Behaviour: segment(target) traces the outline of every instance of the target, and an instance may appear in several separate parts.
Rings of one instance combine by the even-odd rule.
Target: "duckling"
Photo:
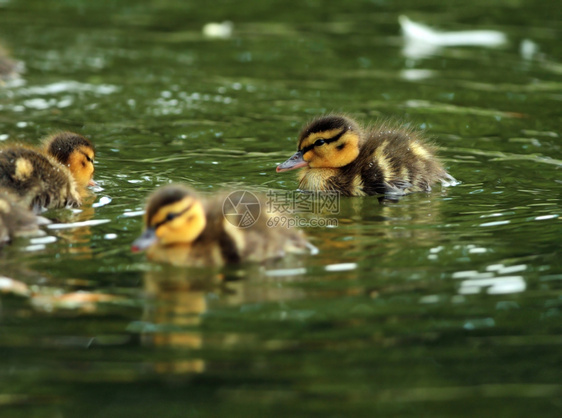
[[[36,149],[21,145],[13,145],[0,148],[0,186],[10,190],[19,196],[21,203],[37,212],[44,208],[77,207],[81,205],[82,199],[87,193],[86,186],[94,184],[93,179],[94,165],[93,167],[94,150],[90,141],[80,135],[67,132],[61,132],[48,137],[44,142],[43,149]]]
[[[90,140],[78,134],[72,132],[65,131],[58,132],[47,137],[42,141],[44,150],[49,155],[55,158],[62,164],[68,167],[74,178],[78,187],[85,191],[85,186],[98,186],[93,177],[95,169],[94,166],[95,150],[93,145]]]
[[[18,203],[18,197],[9,192],[10,191],[0,189],[0,246],[10,241],[16,236],[37,231],[38,221],[35,215],[30,210]]]
[[[204,266],[221,266],[246,262],[262,262],[270,259],[283,257],[287,253],[297,253],[313,248],[299,231],[287,228],[267,226],[267,222],[272,214],[263,214],[255,219],[254,223],[244,228],[240,228],[227,219],[223,213],[223,207],[228,199],[228,195],[220,195],[207,199],[201,198],[192,190],[182,185],[168,185],[157,190],[148,198],[145,216],[145,232],[132,243],[132,252],[138,252],[146,249],[148,258],[155,261],[166,262],[177,265]],[[258,200],[260,207],[264,207],[262,200]]]
[[[350,118],[340,115],[327,115],[314,120],[302,129],[298,139],[298,152],[277,167],[276,171],[281,172],[301,168],[299,175],[299,189],[306,191],[337,191],[346,196],[383,195],[402,195],[412,192],[422,191],[429,192],[433,184],[439,181],[444,184],[455,183],[455,179],[449,175],[435,155],[436,147],[427,142],[419,133],[412,130],[393,127],[386,123],[379,126],[363,128]]]

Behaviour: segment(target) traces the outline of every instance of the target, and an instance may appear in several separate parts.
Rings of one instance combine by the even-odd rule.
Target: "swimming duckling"
[[[80,135],[67,132],[61,132],[48,137],[44,142],[44,148],[40,150],[20,145],[13,145],[0,148],[0,186],[10,190],[20,197],[21,203],[37,212],[44,208],[79,207],[86,192],[86,186],[95,184],[92,179],[94,170],[93,162],[94,156],[94,150],[90,141]]]
[[[35,215],[30,210],[18,203],[18,197],[6,190],[0,189],[0,246],[12,240],[15,236],[33,232],[37,230],[38,221]]]
[[[58,132],[47,137],[42,141],[45,152],[55,158],[62,164],[68,167],[74,178],[79,189],[84,190],[86,186],[96,186],[97,184],[93,179],[95,169],[94,164],[95,152],[94,147],[90,140],[78,134],[72,132],[65,131]]]
[[[338,115],[329,115],[315,119],[302,130],[298,139],[298,151],[285,162],[277,166],[277,172],[301,168],[299,175],[299,189],[306,191],[337,191],[346,196],[357,196],[382,194],[399,195],[419,191],[430,191],[433,184],[439,181],[444,184],[455,183],[455,179],[449,175],[435,155],[436,147],[430,144],[415,131],[393,127],[387,124],[373,127],[363,128],[350,118]]]
[[[204,266],[220,266],[245,262],[260,262],[274,258],[279,258],[287,253],[302,252],[311,247],[299,231],[287,228],[267,226],[267,222],[271,215],[262,213],[245,228],[240,228],[227,219],[223,213],[223,207],[228,201],[228,195],[221,195],[206,199],[199,197],[190,189],[181,185],[169,185],[156,190],[148,199],[145,217],[145,232],[132,243],[132,252],[138,252],[146,249],[148,258],[155,261],[168,262],[177,265]],[[249,204],[265,206],[257,198]],[[248,210],[248,206],[243,207]]]

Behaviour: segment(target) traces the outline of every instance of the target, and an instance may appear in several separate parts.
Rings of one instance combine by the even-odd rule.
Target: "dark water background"
[[[3,416],[196,416],[468,416],[560,416],[562,407],[561,338],[562,276],[561,237],[562,7],[556,1],[359,1],[337,2],[305,1],[61,1],[1,0],[0,5],[0,40],[14,58],[25,63],[26,73],[0,87],[0,142],[33,142],[56,129],[74,130],[91,137],[97,146],[96,178],[103,188],[81,211],[59,210],[44,214],[62,223],[87,222],[68,229],[46,229],[46,238],[23,238],[0,251],[0,274],[28,285],[26,297],[8,293],[0,297],[0,406]],[[309,118],[330,111],[345,111],[364,123],[390,117],[423,130],[440,146],[447,168],[462,184],[427,194],[413,194],[392,205],[380,205],[374,197],[341,200],[337,228],[307,228],[320,254],[226,272],[173,268],[152,264],[128,249],[141,230],[143,199],[157,186],[173,181],[186,182],[206,193],[225,188],[289,192],[297,187],[292,173],[276,174],[274,168],[294,151],[297,132]],[[401,15],[444,31],[486,29],[503,32],[509,41],[501,47],[446,47],[417,57],[406,50],[397,17]],[[201,33],[206,22],[233,21],[232,37],[212,40]]]

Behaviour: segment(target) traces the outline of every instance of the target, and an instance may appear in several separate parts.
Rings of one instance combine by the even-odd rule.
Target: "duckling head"
[[[93,180],[95,151],[91,142],[84,137],[78,134],[70,132],[58,132],[46,138],[44,142],[47,153],[69,168],[76,182],[79,187],[94,186],[98,184]]]
[[[163,246],[174,245],[189,245],[201,235],[207,223],[205,212],[202,202],[192,190],[180,185],[169,185],[156,190],[148,199],[145,215],[145,229],[142,235],[133,242],[132,251],[137,252],[148,248],[155,244]]]
[[[298,141],[298,151],[285,162],[277,166],[276,172],[287,171],[303,167],[318,168],[335,168],[342,167],[352,162],[358,157],[361,138],[361,132],[356,123],[352,120],[346,117],[338,115],[328,115],[316,119],[310,123],[301,131]]]

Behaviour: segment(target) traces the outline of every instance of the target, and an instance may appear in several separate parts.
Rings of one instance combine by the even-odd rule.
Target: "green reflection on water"
[[[442,415],[553,415],[560,410],[560,373],[556,367],[560,341],[560,218],[559,74],[558,18],[546,2],[476,2],[454,9],[433,1],[401,3],[360,1],[328,5],[318,2],[214,2],[213,7],[185,2],[46,2],[0,1],[0,37],[15,58],[26,62],[25,82],[0,87],[0,139],[31,142],[54,129],[72,129],[92,137],[97,147],[96,177],[103,187],[94,200],[110,197],[110,203],[97,207],[88,204],[81,212],[53,211],[45,214],[62,222],[110,220],[103,224],[46,232],[57,240],[40,247],[23,238],[0,252],[0,274],[22,281],[38,298],[2,296],[2,380],[0,401],[13,416],[86,415],[132,416],[164,413],[168,416],[266,415]],[[275,175],[274,168],[294,151],[297,131],[311,116],[335,110],[348,112],[365,122],[390,117],[425,130],[440,145],[447,167],[462,183],[456,187],[408,196],[397,203],[382,205],[373,198],[343,199],[336,228],[308,228],[307,233],[320,251],[319,255],[224,271],[174,269],[145,262],[144,256],[130,254],[129,245],[140,231],[144,197],[157,186],[173,181],[187,182],[207,194],[223,188],[289,191],[297,186],[292,174]],[[512,43],[500,49],[450,48],[418,61],[404,58],[397,20],[399,13],[443,30],[490,29],[504,31]],[[205,22],[233,20],[233,38],[210,41],[200,34]],[[538,44],[540,53],[534,60],[523,60],[517,47],[524,37]],[[63,303],[59,297],[72,292],[77,299],[87,294],[112,296],[98,303]]]

